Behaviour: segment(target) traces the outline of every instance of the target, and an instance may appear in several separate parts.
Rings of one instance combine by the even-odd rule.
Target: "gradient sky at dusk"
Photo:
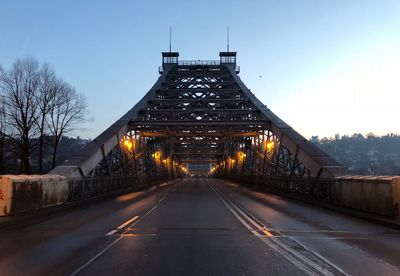
[[[226,49],[226,25],[230,26],[230,49],[238,52],[238,63],[241,67],[240,76],[247,86],[275,113],[307,138],[313,135],[332,136],[336,133],[347,134],[373,132],[380,135],[392,132],[400,134],[400,0],[383,0],[243,1],[149,1],[15,1],[1,0],[0,5],[0,64],[7,69],[17,57],[33,56],[41,62],[50,62],[58,74],[86,95],[92,120],[87,124],[85,132],[81,136],[94,138],[133,106],[151,87],[158,77],[158,67],[161,61],[161,52],[168,49],[169,25],[173,27],[173,50],[180,51],[180,59],[217,59],[219,51]]]

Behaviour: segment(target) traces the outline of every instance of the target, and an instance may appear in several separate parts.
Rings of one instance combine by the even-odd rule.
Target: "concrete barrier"
[[[67,202],[68,198],[68,183],[67,178],[57,175],[2,175],[0,178],[0,216],[6,216],[61,204]]]
[[[391,216],[399,216],[400,206],[400,177],[388,176],[343,176],[335,179],[333,193],[333,203],[341,206],[348,207],[382,215]]]
[[[366,212],[393,217],[400,217],[400,176],[371,176],[351,175],[338,177],[334,179],[319,180],[315,182],[314,190],[311,188],[313,184],[307,179],[299,179],[293,178],[290,186],[288,178],[251,176],[244,175],[244,176],[224,176],[220,178],[227,178],[236,182],[257,185],[264,187],[270,192],[289,197],[310,202],[315,202],[322,201],[326,204],[330,204],[343,207],[355,209]]]

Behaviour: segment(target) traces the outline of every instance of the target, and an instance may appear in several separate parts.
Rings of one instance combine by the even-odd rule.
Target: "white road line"
[[[146,213],[143,217],[147,216],[149,214],[155,210],[158,206],[159,205],[156,205]]]
[[[138,219],[131,224],[128,228],[127,230],[125,230],[123,234],[111,243],[108,245],[106,247],[93,257],[84,264],[71,273],[70,276],[74,276],[78,274],[84,269],[87,267],[102,255],[108,250],[122,239],[124,238],[124,234],[126,234],[129,230],[129,228],[130,228],[152,212],[159,206],[157,205],[156,205],[151,209],[144,215],[139,219]],[[111,230],[109,233],[112,232]]]
[[[93,257],[83,265],[77,268],[74,272],[70,274],[70,276],[74,276],[81,272],[81,271],[87,267],[92,263],[98,258],[102,255],[109,249],[113,246],[123,238],[123,235],[115,240],[110,244],[107,246],[101,251]]]
[[[156,205],[151,209],[144,215],[143,216],[142,218],[135,221],[130,225],[129,226],[124,233],[124,234],[130,230],[130,228],[131,228],[136,224],[142,219],[148,215],[155,210],[158,206],[159,205]]]
[[[297,252],[291,248],[285,245],[276,239],[273,240],[278,244],[271,243],[271,238],[265,238],[265,236],[261,235],[252,227],[242,219],[236,211],[232,209],[229,205],[231,205],[240,213],[252,224],[258,229],[262,231],[265,229],[237,207],[234,203],[228,204],[218,191],[214,190],[216,189],[210,185],[208,186],[217,194],[220,199],[227,207],[239,220],[247,229],[269,246],[282,255],[293,264],[307,274],[315,274],[315,272],[307,268],[304,264],[308,265],[320,273],[324,275],[333,275],[332,273],[319,265],[310,260],[301,254]],[[294,256],[290,255],[289,253],[293,254]],[[302,261],[297,260],[296,257]]]
[[[272,241],[276,243],[279,247],[280,246],[294,255],[298,258],[305,262],[315,269],[322,273],[327,274],[325,273],[333,274],[321,266],[317,264],[300,253],[299,253],[279,240],[277,239],[273,239]],[[288,238],[299,244],[306,250],[312,253],[319,258],[341,273],[345,275],[350,275],[344,271],[339,267],[331,262],[327,259],[318,253],[312,250],[302,243],[296,239],[295,238],[286,236]],[[233,207],[247,219],[251,222],[255,219],[251,218],[244,212],[234,203],[230,200],[228,199]],[[259,222],[257,222],[259,223],[253,223],[256,227],[262,231],[263,231],[263,227],[259,225],[263,223]],[[334,239],[336,238],[332,238],[330,239]]]
[[[347,273],[342,269],[336,265],[331,262],[327,259],[318,253],[308,248],[306,245],[294,238],[290,238],[305,248],[306,250],[311,252],[330,265],[342,273],[347,276],[349,276],[351,275]]]
[[[111,236],[117,232],[117,230],[113,229],[115,230],[112,230],[105,235],[107,236]]]
[[[259,234],[257,230],[256,230],[252,227],[245,221],[241,218],[237,212],[231,208],[231,207],[222,197],[210,184],[209,186],[217,195],[224,204],[239,221],[252,233],[259,238],[264,242],[266,242],[263,238],[263,236]],[[268,245],[275,250],[280,253],[293,264],[298,268],[303,271],[307,274],[310,275],[314,273],[311,271],[305,266],[301,263],[292,257],[282,252],[275,246],[268,243],[266,244]]]
[[[131,223],[139,218],[139,216],[136,216],[132,218],[127,221],[116,228],[119,230],[123,228],[127,225]]]
[[[111,236],[115,234],[118,230],[122,229],[126,226],[139,218],[139,216],[136,216],[132,218],[122,224],[115,229],[110,231],[111,232],[109,232],[104,236]]]
[[[166,197],[164,195],[164,197],[158,200],[158,202],[162,202]]]

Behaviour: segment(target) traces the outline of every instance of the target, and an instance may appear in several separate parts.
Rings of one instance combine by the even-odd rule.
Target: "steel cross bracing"
[[[310,177],[319,178],[331,178],[345,173],[345,169],[279,118],[252,94],[239,77],[235,52],[222,52],[220,61],[211,62],[189,61],[178,61],[178,53],[163,53],[163,65],[160,70],[161,76],[150,90],[132,109],[84,148],[81,152],[54,169],[51,173],[59,174],[71,177],[107,175],[157,175],[202,174],[207,173],[235,175],[284,176],[288,178]]]

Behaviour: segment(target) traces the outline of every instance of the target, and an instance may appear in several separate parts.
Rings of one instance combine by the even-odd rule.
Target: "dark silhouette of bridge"
[[[311,143],[278,117],[264,104],[255,97],[238,76],[239,68],[236,63],[236,52],[219,52],[220,60],[179,61],[179,52],[162,52],[162,66],[158,69],[161,75],[149,92],[127,113],[96,138],[80,152],[53,170],[50,174],[56,174],[72,177],[131,175],[162,176],[175,177],[183,173],[190,174],[196,163],[196,173],[205,176],[211,171],[214,175],[224,176],[252,175],[290,178],[289,183],[293,179],[306,177],[316,179],[333,177],[346,174],[346,170],[324,152]]]

